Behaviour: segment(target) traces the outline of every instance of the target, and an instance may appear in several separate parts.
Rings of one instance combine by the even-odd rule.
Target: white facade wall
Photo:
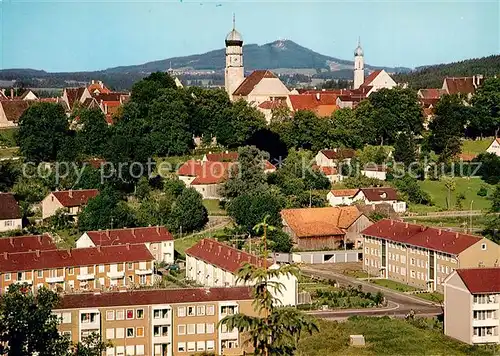
[[[486,151],[486,152],[496,154],[494,155],[500,156],[500,139],[495,139],[492,143],[488,148]]]
[[[290,92],[287,87],[283,84],[279,78],[263,78],[254,88],[249,94],[246,99],[248,103],[251,103],[256,106],[257,106],[266,101],[275,99],[280,98],[287,100]]]
[[[369,85],[373,87],[372,91],[377,91],[383,88],[391,89],[397,86],[397,84],[390,76],[385,70],[382,70],[377,76]]]
[[[220,194],[220,190],[221,184],[206,184],[202,185],[196,184],[198,185],[190,185],[191,188],[193,188],[202,195],[203,199],[221,199],[222,197]]]
[[[331,159],[327,158],[320,150],[315,157],[316,164],[321,167],[334,167],[336,166],[335,162]]]
[[[361,170],[361,174],[365,176],[370,178],[374,178],[385,181],[386,179],[386,172],[382,171],[375,171]]]
[[[327,199],[329,203],[330,206],[350,205],[351,205],[353,201],[353,197],[347,196],[338,197],[333,194],[330,191],[327,195]]]
[[[0,232],[4,232],[14,230],[18,230],[22,229],[22,219],[20,218],[18,219],[12,219],[0,220]]]

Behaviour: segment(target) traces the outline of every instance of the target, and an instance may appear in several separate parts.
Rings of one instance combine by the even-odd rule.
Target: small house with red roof
[[[404,213],[406,210],[406,202],[402,201],[398,201],[398,196],[397,192],[394,188],[388,187],[378,187],[376,188],[360,188],[357,193],[353,196],[352,201],[355,202],[361,202],[365,205],[388,204],[393,208],[395,212],[400,213]]]
[[[353,199],[359,190],[360,189],[335,189],[330,191],[327,195],[327,199],[330,205],[331,206],[335,206],[350,205],[353,203]]]
[[[19,120],[24,112],[28,109],[30,102],[23,100],[18,99],[14,100],[0,100],[0,128],[16,127],[19,123]]]
[[[96,189],[87,189],[83,190],[77,190],[55,191],[48,194],[42,201],[42,217],[44,220],[55,215],[58,210],[62,210],[72,217],[75,218],[81,210],[88,202],[92,198],[96,197],[100,192]]]
[[[352,149],[336,148],[331,149],[325,149],[321,150],[316,154],[315,159],[316,165],[320,167],[337,167],[338,163],[343,162],[349,164],[352,158],[355,157],[356,152]]]
[[[236,163],[233,162],[221,161],[204,161],[190,160],[186,162],[178,169],[177,174],[180,180],[184,182],[187,187],[193,188],[201,194],[204,199],[221,199],[220,190],[223,184],[229,176],[231,167]]]
[[[495,138],[488,148],[487,148],[486,152],[496,154],[494,155],[500,156],[500,138]]]
[[[237,272],[244,264],[250,264],[258,267],[262,267],[266,266],[271,269],[278,267],[270,261],[266,261],[262,258],[248,253],[212,239],[203,239],[193,246],[186,250],[186,278],[206,287],[227,287],[244,286],[246,283],[237,279]],[[272,279],[273,282],[277,282],[283,284],[284,288],[282,293],[273,291],[275,297],[279,300],[282,305],[288,305],[295,306],[297,303],[297,277],[290,275]],[[247,285],[253,285],[252,282]]]
[[[470,99],[477,89],[483,84],[484,78],[482,75],[478,75],[470,77],[446,77],[443,81],[442,89],[446,91],[448,95],[460,94]]]
[[[363,269],[374,275],[404,283],[425,290],[443,292],[443,282],[448,275],[455,270],[461,268],[493,267],[499,264],[500,254],[500,246],[490,240],[483,237],[444,229],[414,224],[388,219],[379,221],[363,230]]]
[[[15,198],[13,194],[9,193],[0,193],[0,232],[22,229],[22,215],[18,203]]]
[[[153,255],[156,261],[170,264],[174,263],[174,239],[171,233],[163,226],[156,226],[154,227],[146,227],[91,231],[85,232],[76,242],[76,247],[79,248],[100,246],[121,245],[134,245],[141,244],[146,246]]]
[[[91,82],[89,86],[87,86],[87,90],[89,91],[91,95],[102,94],[107,94],[111,92],[104,84],[102,81],[98,80],[91,80]]]
[[[468,344],[500,344],[500,269],[498,265],[492,268],[476,268],[456,269],[444,280],[444,334]]]

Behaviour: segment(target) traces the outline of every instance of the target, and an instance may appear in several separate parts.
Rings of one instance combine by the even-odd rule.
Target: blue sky
[[[366,62],[375,65],[415,67],[421,65],[447,62],[500,53],[500,1],[433,1],[417,2],[400,0],[386,1],[274,1],[174,1],[74,1],[70,0],[42,1],[0,0],[0,69],[13,68],[32,68],[50,71],[78,71],[103,69],[116,66],[138,64],[149,61],[204,52],[224,47],[224,37],[232,27],[232,12],[236,13],[236,27],[242,34],[246,43],[264,44],[282,37],[321,53],[343,59],[351,59],[359,35],[364,47]]]

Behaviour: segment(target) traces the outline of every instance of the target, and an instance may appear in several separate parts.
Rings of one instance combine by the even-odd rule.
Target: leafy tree
[[[21,175],[21,170],[18,164],[13,163],[9,161],[0,162],[0,191],[5,192],[11,190],[15,183]]]
[[[401,162],[408,166],[412,163],[416,161],[417,157],[416,156],[416,149],[415,140],[413,134],[405,132],[400,132],[397,137],[394,148],[394,160],[397,162]]]
[[[177,230],[181,228],[183,232],[190,232],[202,229],[208,221],[208,213],[202,202],[202,196],[197,191],[192,188],[187,188],[181,193],[173,204],[171,221],[170,225],[172,229]]]
[[[371,164],[376,163],[374,164],[380,165],[384,163],[387,159],[389,154],[389,150],[383,146],[376,146],[366,145],[362,150],[358,152],[357,156],[360,163],[363,166],[367,164]]]
[[[275,252],[289,253],[292,249],[293,245],[292,241],[289,235],[280,229],[274,229],[276,230],[269,231],[269,235],[270,249]]]
[[[135,213],[138,225],[145,226],[166,225],[170,225],[172,208],[175,197],[164,193],[164,195],[151,193],[140,201],[141,202]]]
[[[0,296],[0,354],[11,356],[31,355],[36,353],[41,356],[67,356],[70,344],[67,338],[59,334],[57,327],[59,322],[56,316],[52,314],[52,310],[60,302],[57,294],[44,288],[39,289],[36,295],[32,292],[29,285],[12,284],[7,291]]]
[[[447,190],[448,194],[447,199],[447,206],[449,210],[451,207],[451,192],[455,190],[456,188],[456,184],[455,180],[451,177],[443,177],[443,179],[444,185]]]
[[[63,209],[60,209],[56,210],[55,214],[49,218],[49,224],[53,229],[60,230],[65,229],[71,226],[72,220],[69,214],[68,213],[67,209],[61,208]]]
[[[227,198],[232,198],[245,193],[264,190],[266,187],[266,174],[264,173],[265,161],[269,159],[269,155],[265,152],[260,151],[254,146],[247,146],[239,148],[237,165],[233,165],[230,170],[230,176],[224,185],[222,191],[223,195]]]
[[[78,125],[80,128],[77,133],[77,146],[84,154],[92,156],[102,156],[105,151],[107,142],[109,137],[108,126],[104,115],[100,109],[84,109],[78,111]]]
[[[139,200],[142,200],[148,196],[151,192],[151,188],[149,184],[149,179],[144,176],[139,179],[139,180],[136,186],[136,190],[135,194]]]
[[[132,227],[136,225],[136,220],[131,209],[126,202],[121,199],[120,194],[111,188],[107,187],[94,198],[90,199],[88,203],[78,215],[78,227],[80,231],[89,231],[103,229],[128,227]]]
[[[74,349],[73,356],[101,356],[106,349],[113,346],[111,342],[107,341],[102,341],[101,336],[97,333],[92,333],[85,337],[82,341],[75,344]]]
[[[493,135],[497,136],[500,129],[500,78],[493,77],[491,78],[487,78],[481,86],[477,90],[472,98],[472,102],[478,119],[477,123],[474,127],[470,128],[475,131],[474,133],[481,136],[486,135]]]
[[[328,134],[330,141],[328,147],[337,147],[341,146],[356,149],[361,148],[365,139],[363,136],[363,126],[361,120],[356,116],[355,111],[349,108],[344,108],[333,112],[330,122]]]
[[[26,178],[22,177],[24,178],[19,179],[13,187],[12,190],[16,197],[16,199],[19,203],[23,216],[26,217],[30,215],[32,205],[40,202],[49,193],[49,189],[46,186],[41,179],[31,178]]]
[[[248,342],[253,346],[255,355],[292,355],[297,348],[298,340],[303,333],[312,333],[319,330],[316,320],[312,317],[294,308],[280,306],[278,301],[273,295],[284,292],[284,285],[274,280],[281,276],[292,275],[298,277],[299,269],[294,265],[284,265],[274,269],[268,269],[265,262],[264,268],[248,264],[243,265],[237,272],[237,280],[249,284],[253,284],[252,292],[254,300],[253,306],[256,316],[252,316],[240,313],[227,316],[218,323],[221,325],[225,325],[229,331],[235,328],[249,336]],[[267,219],[254,227],[256,231],[263,230],[264,255],[264,262],[267,258],[267,231],[274,228],[268,224]]]
[[[464,202],[466,198],[464,194],[464,193],[460,192],[462,193],[457,194],[456,200],[456,204],[455,205],[457,210],[462,210],[463,206],[463,202]]]
[[[238,147],[244,144],[247,140],[251,138],[253,134],[259,130],[264,128],[266,124],[263,114],[243,100],[240,100],[225,108],[221,116],[224,120],[214,123],[213,132],[217,138],[217,142],[222,145],[232,148]]]
[[[500,243],[500,183],[497,184],[493,193],[491,197],[491,207],[489,212],[491,213],[485,228],[482,233],[487,237],[496,243]]]
[[[18,139],[20,147],[20,151],[27,161],[39,162],[44,161],[52,161],[56,159],[58,152],[63,146],[68,135],[69,124],[62,105],[42,102],[31,105],[23,114],[20,119],[19,126],[19,134]]]
[[[297,111],[290,120],[277,124],[271,126],[271,129],[279,134],[283,141],[289,149],[292,148],[300,149],[301,148],[316,151],[325,148],[327,145],[326,135],[325,134],[328,130],[328,120],[322,118],[318,118],[312,111]]]
[[[131,95],[131,100],[139,104],[143,105],[147,105],[151,101],[157,98],[161,93],[161,89],[176,89],[176,85],[174,79],[166,73],[156,72],[151,74],[147,77],[140,81],[134,84],[132,88]]]
[[[439,101],[435,108],[435,117],[428,126],[432,133],[429,139],[430,146],[440,157],[440,162],[446,162],[461,152],[461,145],[460,138],[463,137],[466,124],[470,114],[470,109],[464,105],[462,99],[455,95],[443,95]]]
[[[422,190],[416,179],[406,174],[404,177],[394,180],[393,183],[397,188],[400,193],[404,195],[405,199],[403,199],[416,204],[430,204],[431,200],[429,194]]]
[[[482,153],[474,159],[474,162],[479,162],[480,166],[478,173],[484,181],[490,184],[497,184],[500,180],[500,157],[492,153]]]
[[[265,190],[261,192],[247,192],[233,199],[228,203],[227,210],[229,215],[233,218],[235,222],[248,232],[251,232],[254,226],[265,217],[269,215],[269,222],[277,226],[281,225],[280,212],[285,204],[284,198],[274,192]]]

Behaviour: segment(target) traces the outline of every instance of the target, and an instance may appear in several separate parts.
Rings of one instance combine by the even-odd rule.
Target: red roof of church
[[[234,91],[233,95],[246,96],[250,94],[254,88],[258,83],[265,78],[277,78],[275,74],[268,70],[256,70],[251,73],[248,77],[247,76],[235,91]]]
[[[459,269],[455,270],[464,283],[469,291],[473,294],[486,293],[500,293],[500,268],[481,268]]]

